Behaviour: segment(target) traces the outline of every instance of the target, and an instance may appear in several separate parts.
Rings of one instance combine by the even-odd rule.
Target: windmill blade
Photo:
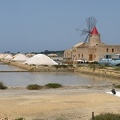
[[[88,30],[90,31],[90,18],[87,18],[86,21]]]
[[[85,35],[89,33],[89,30],[85,28],[83,30],[77,29],[75,30],[80,31],[81,31],[81,34],[79,35]]]
[[[89,32],[92,30],[95,25],[96,27],[97,20],[93,17],[88,17],[86,20],[87,26],[89,30]]]
[[[85,39],[84,41],[84,45],[86,43],[89,36],[89,34],[88,34]]]
[[[77,29],[75,30],[80,31],[81,31],[83,30]]]
[[[96,26],[97,21],[94,17],[90,16],[92,17],[88,17],[86,20],[87,26],[87,30],[85,27],[83,30],[77,29],[75,30],[81,31],[81,35],[87,35],[84,41],[84,45],[86,43],[91,34],[92,29]]]
[[[95,28],[97,21],[94,17],[91,17],[91,30],[92,30],[94,26]]]
[[[84,28],[81,33],[81,35],[84,35],[89,34],[89,30],[85,28]]]

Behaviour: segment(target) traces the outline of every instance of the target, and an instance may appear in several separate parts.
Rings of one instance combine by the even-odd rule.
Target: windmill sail
[[[89,38],[91,34],[91,31],[93,30],[94,27],[96,26],[97,20],[94,17],[91,16],[91,17],[89,17],[86,19],[87,28],[85,28],[83,30],[79,30],[79,31],[81,31],[81,35],[86,35],[86,37],[84,41],[85,44]],[[77,30],[78,30],[78,29]]]

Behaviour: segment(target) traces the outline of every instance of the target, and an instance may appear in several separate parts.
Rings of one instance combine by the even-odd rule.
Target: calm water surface
[[[34,84],[45,85],[45,84],[54,82],[55,83],[59,83],[65,86],[76,86],[93,85],[110,85],[116,82],[114,81],[116,80],[111,80],[107,78],[103,78],[99,76],[98,77],[85,75],[84,74],[76,73],[62,73],[48,72],[50,73],[46,72],[0,72],[0,81],[1,81],[7,86],[26,86],[30,84]],[[4,64],[0,64],[0,70],[15,70],[19,69],[19,68],[11,66],[6,65]]]

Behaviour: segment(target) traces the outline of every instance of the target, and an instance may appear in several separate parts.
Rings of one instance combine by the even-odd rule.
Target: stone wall
[[[78,72],[88,74],[92,74],[101,76],[105,76],[109,77],[107,76],[115,78],[120,78],[120,71],[115,70],[111,68],[112,69],[108,68],[99,68],[84,66],[85,67],[81,66],[83,67],[76,67],[74,72]]]

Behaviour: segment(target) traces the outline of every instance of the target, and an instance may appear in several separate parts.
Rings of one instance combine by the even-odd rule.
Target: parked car
[[[109,64],[111,66],[120,66],[120,59],[112,59]]]
[[[120,54],[116,54],[110,58],[101,58],[98,62],[99,64],[104,65],[115,66],[119,66],[120,64]]]

